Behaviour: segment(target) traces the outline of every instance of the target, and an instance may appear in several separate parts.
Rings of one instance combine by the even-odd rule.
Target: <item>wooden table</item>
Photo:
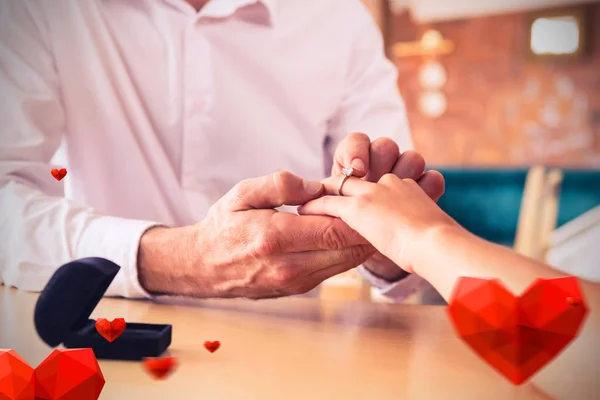
[[[107,382],[100,398],[104,400],[163,399],[251,400],[366,399],[418,399],[469,400],[548,399],[529,384],[515,387],[489,367],[455,336],[443,307],[379,304],[355,302],[325,302],[314,299],[289,298],[263,301],[232,300],[192,302],[176,305],[117,299],[103,299],[93,314],[93,318],[109,318],[122,317],[131,322],[172,323],[174,331],[173,342],[168,353],[179,358],[180,368],[166,381],[153,381],[137,362],[99,361]],[[37,366],[52,350],[40,341],[33,326],[32,315],[37,296],[0,286],[0,348],[12,348],[33,366]],[[205,340],[220,340],[223,346],[212,355],[202,347]]]

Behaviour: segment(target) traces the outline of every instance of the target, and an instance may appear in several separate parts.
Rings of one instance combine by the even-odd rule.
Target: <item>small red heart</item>
[[[218,341],[206,341],[204,342],[204,346],[209,352],[213,353],[220,348],[220,342]]]
[[[178,364],[176,357],[164,357],[162,358],[145,358],[143,361],[143,365],[147,372],[152,375],[155,379],[162,380],[172,373]]]
[[[572,277],[549,279],[537,279],[520,297],[512,294],[496,279],[460,278],[457,282],[447,310],[455,329],[464,342],[491,366],[516,385],[524,382],[558,355],[577,335],[587,313],[587,308],[583,300],[577,279]]]
[[[122,334],[126,328],[126,321],[122,318],[116,318],[111,322],[104,318],[98,318],[95,325],[97,332],[104,337],[107,341],[112,342],[118,338]]]
[[[52,176],[58,181],[61,181],[67,174],[67,170],[64,168],[60,169],[52,169],[51,172]]]

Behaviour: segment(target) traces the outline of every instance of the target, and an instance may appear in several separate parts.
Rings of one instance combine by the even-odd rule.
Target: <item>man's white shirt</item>
[[[333,150],[346,134],[359,131],[376,138],[386,136],[395,140],[403,151],[412,147],[405,111],[396,87],[397,71],[385,57],[380,32],[360,0],[257,1],[245,0],[211,0],[199,13],[183,0],[63,0],[58,2],[0,0],[0,281],[27,290],[40,291],[58,266],[74,259],[92,256],[108,258],[123,267],[106,294],[132,298],[149,297],[137,279],[137,252],[140,236],[155,225],[182,226],[202,220],[209,207],[240,180],[286,170],[308,179],[321,180],[330,169]],[[384,292],[402,299],[419,284],[415,276],[392,285],[377,279],[362,268],[361,273]],[[50,169],[67,167],[67,177],[59,183],[51,177]],[[62,144],[64,164],[52,165],[50,161]]]

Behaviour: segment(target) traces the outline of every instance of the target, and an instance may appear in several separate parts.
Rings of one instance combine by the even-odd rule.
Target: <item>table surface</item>
[[[180,367],[166,381],[153,381],[138,362],[99,361],[106,383],[100,399],[107,400],[128,399],[224,399],[228,400],[277,399],[417,399],[467,400],[472,399],[549,399],[529,383],[515,387],[477,357],[454,333],[443,306],[398,305],[352,302],[326,302],[315,299],[295,298],[259,301],[234,300],[180,301],[175,304],[157,304],[151,302],[104,298],[92,314],[92,318],[124,318],[130,322],[168,323],[173,325],[173,341],[168,353],[178,358]],[[26,293],[0,286],[0,348],[12,348],[33,366],[37,366],[53,350],[39,340],[32,321],[37,294]],[[221,348],[212,354],[204,349],[203,343],[208,340],[220,340]]]

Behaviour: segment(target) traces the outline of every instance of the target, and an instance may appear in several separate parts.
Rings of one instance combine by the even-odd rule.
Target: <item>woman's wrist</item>
[[[411,257],[411,263],[414,273],[428,280],[430,274],[435,272],[444,260],[444,256],[440,250],[453,246],[450,244],[458,239],[473,235],[458,224],[443,224],[431,228],[423,232],[421,238],[418,242]]]

